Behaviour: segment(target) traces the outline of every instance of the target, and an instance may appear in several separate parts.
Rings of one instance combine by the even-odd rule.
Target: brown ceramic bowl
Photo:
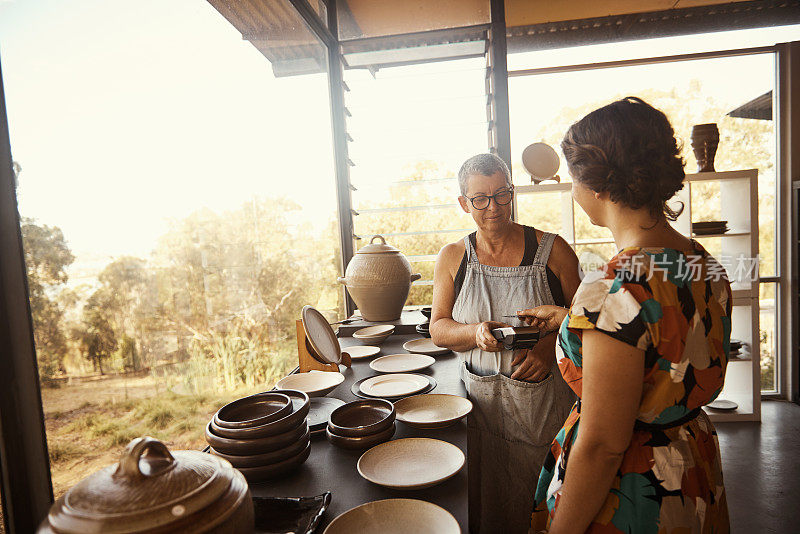
[[[384,431],[392,425],[395,419],[395,408],[391,402],[383,399],[366,399],[349,403],[339,407],[331,413],[328,424],[329,430],[336,435],[348,437],[356,437],[372,435]]]
[[[238,469],[244,476],[248,482],[253,482],[266,480],[283,475],[295,469],[305,462],[310,453],[311,446],[310,441],[303,451],[296,455],[276,463],[271,464],[258,467],[243,467]]]
[[[280,462],[289,458],[295,456],[304,450],[310,442],[310,431],[308,431],[297,441],[283,448],[274,451],[261,454],[249,455],[234,455],[223,453],[211,447],[211,453],[228,461],[236,468],[247,467],[259,467]]]
[[[310,408],[309,397],[303,392],[292,390],[277,390],[275,391],[286,395],[292,399],[292,404],[294,411],[288,415],[272,422],[258,426],[247,428],[223,428],[216,424],[213,418],[210,424],[213,433],[218,436],[226,438],[247,440],[264,438],[277,435],[283,433],[296,427],[306,420]],[[258,394],[251,397],[258,397],[262,394]],[[250,399],[250,396],[240,400]]]
[[[281,434],[255,439],[236,439],[223,437],[218,435],[213,431],[211,422],[206,426],[205,437],[209,445],[217,451],[227,454],[241,456],[245,456],[262,454],[278,450],[286,447],[298,441],[309,430],[304,419],[301,424]]]
[[[293,409],[293,402],[286,394],[267,392],[256,395],[238,399],[224,406],[215,414],[213,419],[216,425],[222,428],[234,429],[255,427],[276,421],[292,413]]]
[[[326,437],[330,443],[338,447],[346,449],[366,449],[389,440],[394,435],[395,429],[394,422],[388,428],[380,432],[373,434],[364,436],[356,437],[341,436],[331,432],[330,427],[326,429]]]

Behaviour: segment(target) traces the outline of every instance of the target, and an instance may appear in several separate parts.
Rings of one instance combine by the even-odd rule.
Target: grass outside
[[[149,435],[162,441],[171,449],[201,449],[205,446],[204,427],[217,409],[234,399],[272,388],[264,385],[224,393],[206,394],[179,393],[150,376],[140,378],[128,378],[112,377],[53,389],[45,388],[42,393],[54,495],[57,499],[69,488],[90,474],[106,466],[117,462],[125,446],[134,438]]]

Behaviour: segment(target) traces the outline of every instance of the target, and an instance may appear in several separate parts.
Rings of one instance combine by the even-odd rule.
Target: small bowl
[[[292,413],[293,405],[289,396],[279,393],[268,392],[257,395],[238,399],[224,406],[215,414],[213,419],[217,426],[231,429],[255,427],[276,421]]]
[[[250,482],[263,481],[283,475],[295,469],[304,463],[310,455],[311,446],[310,441],[304,450],[296,455],[276,463],[271,464],[258,467],[245,467],[237,468],[245,477]]]
[[[308,431],[308,427],[304,420],[301,424],[283,433],[267,437],[251,439],[238,439],[223,437],[216,434],[212,429],[210,421],[205,429],[205,438],[209,445],[216,450],[225,454],[244,456],[262,454],[278,450],[287,447],[300,439]]]
[[[369,345],[379,345],[382,343],[394,332],[395,328],[393,325],[380,325],[363,328],[353,333],[351,337]]]
[[[345,380],[344,375],[338,372],[322,371],[313,371],[304,373],[294,373],[287,376],[278,381],[277,387],[284,388],[294,389],[305,392],[310,397],[321,397],[326,395],[332,391]]]
[[[364,449],[369,448],[389,440],[394,435],[395,429],[394,422],[388,428],[381,432],[364,436],[354,437],[341,436],[331,432],[330,428],[326,429],[326,437],[330,443],[338,447],[346,449]]]
[[[308,431],[297,441],[283,448],[267,453],[251,455],[233,455],[220,452],[212,447],[211,453],[228,461],[236,468],[247,467],[259,467],[277,463],[297,455],[306,448],[310,440],[310,431]]]
[[[420,309],[420,311],[424,317],[425,317],[429,320],[431,319],[432,311],[432,307],[424,307]]]
[[[393,424],[396,416],[394,405],[389,401],[381,399],[367,399],[349,403],[337,408],[331,413],[328,424],[328,429],[336,435],[346,437],[358,437],[372,435],[383,431]]]

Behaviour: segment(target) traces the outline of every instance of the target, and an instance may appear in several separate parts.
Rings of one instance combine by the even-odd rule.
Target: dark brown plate
[[[303,392],[295,390],[275,390],[274,392],[287,395],[292,401],[293,412],[279,419],[269,423],[255,427],[234,429],[221,427],[215,423],[213,418],[210,424],[214,434],[221,437],[236,439],[255,439],[278,435],[296,427],[304,421],[309,413],[310,405],[309,397]],[[261,396],[263,394],[259,394],[244,398],[248,399]]]
[[[395,429],[395,425],[393,422],[390,427],[379,433],[357,437],[340,436],[331,432],[330,428],[326,429],[326,437],[330,443],[338,447],[346,449],[364,449],[369,448],[389,440],[394,435]]]
[[[340,436],[355,437],[373,435],[384,431],[393,424],[395,417],[394,405],[389,401],[382,399],[367,399],[349,403],[337,408],[331,413],[328,425],[329,430],[333,433]]]
[[[206,426],[205,436],[206,440],[212,448],[222,453],[240,456],[247,456],[268,453],[288,446],[299,440],[308,430],[307,425],[303,419],[300,425],[281,434],[255,439],[235,439],[218,436],[211,430],[211,422]]]
[[[244,467],[258,467],[276,463],[296,455],[304,450],[310,440],[310,431],[307,431],[299,440],[283,448],[262,454],[248,455],[234,455],[223,453],[212,448],[210,449],[210,453],[225,459],[231,463],[235,468]]]
[[[293,402],[286,394],[267,392],[252,396],[238,399],[222,407],[214,416],[214,421],[218,427],[234,429],[254,427],[277,421],[293,412]]]
[[[248,482],[253,482],[266,480],[283,475],[295,469],[305,462],[310,454],[311,446],[310,441],[307,446],[301,453],[282,461],[272,464],[264,466],[247,468],[237,468],[244,475]]]
[[[327,492],[318,496],[294,498],[282,497],[253,497],[255,524],[254,534],[285,534],[290,532],[298,534],[313,534],[331,500],[331,493]]]

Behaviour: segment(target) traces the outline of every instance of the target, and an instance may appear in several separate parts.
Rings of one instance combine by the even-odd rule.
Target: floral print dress
[[[672,249],[624,248],[602,269],[586,276],[576,293],[569,313],[560,329],[556,356],[562,375],[579,398],[555,439],[545,460],[536,491],[531,530],[545,530],[556,512],[571,448],[579,434],[582,387],[582,359],[591,355],[582,355],[582,332],[592,328],[645,351],[644,387],[633,435],[604,504],[586,532],[668,534],[730,532],[729,522],[716,429],[700,408],[715,399],[722,389],[730,343],[731,289],[723,268],[695,241],[686,253]]]

